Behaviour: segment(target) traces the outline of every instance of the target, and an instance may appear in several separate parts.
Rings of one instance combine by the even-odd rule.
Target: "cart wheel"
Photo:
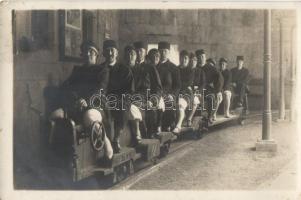
[[[98,122],[96,122],[94,123],[93,123],[91,131],[91,138],[90,136],[92,146],[95,151],[100,151],[104,146],[105,131],[103,126]],[[100,129],[98,129],[97,130],[96,125],[98,123],[100,124]]]

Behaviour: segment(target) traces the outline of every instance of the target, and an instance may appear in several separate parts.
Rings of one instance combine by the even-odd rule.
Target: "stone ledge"
[[[255,143],[256,151],[261,151],[276,152],[277,150],[277,143],[273,140],[257,140],[256,145]]]

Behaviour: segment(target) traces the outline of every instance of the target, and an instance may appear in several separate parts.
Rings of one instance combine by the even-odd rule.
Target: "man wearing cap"
[[[136,47],[137,47],[136,51],[140,58],[136,63],[137,64],[131,67],[134,78],[134,93],[133,97],[138,97],[142,99],[142,102],[140,102],[140,105],[137,105],[138,102],[131,104],[130,120],[135,120],[134,126],[137,128],[134,130],[138,130],[139,126],[139,123],[142,119],[139,118],[138,122],[138,116],[143,118],[143,131],[147,136],[149,138],[153,137],[153,135],[156,130],[154,108],[158,107],[159,102],[158,98],[162,95],[162,88],[160,78],[156,66],[157,65],[147,64],[144,61],[145,53],[145,49],[141,46],[136,43]],[[130,50],[135,52],[135,49]],[[137,113],[135,118],[134,113]],[[142,45],[141,43],[138,44]]]
[[[169,60],[170,48],[170,44],[167,42],[159,42],[158,47],[160,54],[160,62],[158,66],[157,67],[159,74],[163,90],[163,97],[165,105],[165,111],[162,116],[162,117],[161,121],[165,124],[162,124],[164,130],[170,131],[172,125],[175,121],[176,116],[175,107],[177,100],[180,88],[181,88],[180,74],[179,70],[176,65]]]
[[[216,120],[216,115],[218,107],[222,100],[222,89],[224,82],[223,77],[220,71],[215,67],[216,63],[212,58],[208,58],[210,59],[207,59],[206,64],[202,67],[204,72],[205,78],[206,76],[205,94],[208,101],[208,111],[209,123],[211,123]]]
[[[128,117],[132,131],[135,136],[136,141],[137,145],[142,140],[141,136],[140,129],[139,125],[142,120],[142,114],[140,109],[142,108],[143,100],[141,101],[137,101],[131,102],[131,103],[128,109]],[[133,92],[131,97],[135,97],[133,96],[136,92],[135,87],[136,78],[135,75],[135,71],[137,54],[135,48],[131,45],[127,45],[124,49],[124,54],[125,66],[128,67],[133,75],[134,80],[133,83]]]
[[[199,49],[195,51],[195,55],[197,60],[197,63],[195,71],[194,84],[194,89],[197,97],[199,98],[200,102],[204,101],[203,100],[203,95],[206,83],[206,79],[205,74],[203,70],[203,66],[205,66],[206,62],[206,57],[205,50],[201,49]]]
[[[191,69],[192,69],[194,74],[192,86],[194,95],[193,100],[194,102],[192,106],[192,109],[187,118],[187,125],[190,126],[191,126],[191,122],[194,115],[197,109],[198,105],[202,104],[201,103],[202,96],[202,92],[199,91],[199,86],[197,86],[196,81],[196,76],[198,68],[197,67],[198,62],[196,54],[193,52],[191,52],[190,55],[190,61],[189,65]],[[200,73],[199,76],[199,80],[202,79],[204,82],[205,80],[204,73],[202,73],[203,75],[203,77],[200,77]],[[205,83],[201,83],[203,84],[197,84],[200,85],[205,85]],[[202,86],[200,86],[201,88],[202,91]]]
[[[105,62],[101,65],[108,67],[109,71],[109,80],[108,87],[107,98],[111,98],[117,100],[111,102],[107,104],[107,108],[112,117],[114,121],[115,131],[113,139],[113,146],[116,153],[120,152],[121,148],[119,138],[122,133],[125,126],[125,123],[127,119],[126,110],[128,103],[127,99],[123,99],[128,95],[133,93],[133,83],[134,79],[132,74],[129,68],[117,62],[118,52],[116,42],[113,40],[106,40],[103,44],[103,55],[105,58]]]
[[[160,62],[160,54],[158,49],[154,48],[149,51],[147,55],[148,57],[148,63],[151,68],[153,68],[152,70],[155,78],[153,78],[154,82],[158,82],[159,85],[153,89],[151,89],[151,97],[148,98],[150,99],[152,106],[151,108],[156,108],[154,109],[149,109],[149,113],[147,118],[146,118],[152,138],[154,136],[153,133],[155,132],[160,133],[161,131],[162,121],[162,117],[165,110],[165,106],[163,98],[163,91],[161,81],[157,68]],[[152,84],[155,85],[157,84]]]
[[[231,97],[232,93],[231,90],[232,78],[232,74],[230,70],[228,69],[227,68],[227,60],[224,58],[220,58],[219,62],[220,70],[223,76],[224,81],[223,90],[224,111],[224,115],[226,118],[230,118],[230,114],[229,110],[230,110]]]
[[[238,94],[239,98],[237,105],[238,107],[242,107],[243,105],[249,79],[249,71],[244,66],[244,57],[242,56],[237,56],[236,62],[237,60],[237,65],[236,67],[231,69],[232,77],[232,85],[235,93]]]
[[[201,68],[202,67],[206,64],[206,54],[204,49],[199,49],[195,51],[195,55],[197,56],[197,67]]]
[[[90,41],[85,41],[81,46],[81,55],[84,62],[82,66],[75,66],[69,78],[61,85],[62,99],[62,107],[54,111],[50,117],[51,120],[55,120],[59,118],[63,118],[65,114],[64,111],[66,111],[69,117],[79,124],[77,127],[77,131],[83,131],[90,132],[97,131],[96,134],[104,140],[105,155],[109,159],[111,159],[113,155],[113,150],[110,142],[103,130],[103,123],[104,113],[102,109],[104,107],[103,104],[99,104],[102,108],[98,107],[96,108],[91,100],[94,95],[99,93],[100,91],[104,94],[106,94],[109,76],[109,70],[105,67],[97,65],[96,61],[99,54],[96,45]]]
[[[190,60],[188,51],[184,50],[183,49],[180,53],[180,63],[179,67],[180,73],[181,82],[181,86],[178,104],[178,111],[179,111],[177,124],[173,131],[173,133],[178,134],[180,133],[182,125],[182,123],[185,117],[185,111],[187,107],[188,107],[190,111],[192,106],[196,107],[200,103],[199,102],[198,98],[194,98],[193,88],[194,74],[194,69],[190,67],[189,63],[189,59]],[[191,127],[191,123],[192,117],[190,114],[187,120],[187,125]]]
[[[137,65],[141,65],[145,64],[146,50],[147,48],[144,42],[140,41],[137,41],[132,44],[134,45],[137,55],[137,59],[136,61]]]

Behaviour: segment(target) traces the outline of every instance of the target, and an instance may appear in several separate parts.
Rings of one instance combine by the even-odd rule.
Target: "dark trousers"
[[[176,110],[165,110],[164,114],[163,112],[162,121],[162,130],[166,131],[168,127],[174,127],[176,119]]]
[[[145,117],[142,123],[143,123],[145,133],[145,137],[147,138],[151,138],[154,133],[156,133],[158,125],[158,110],[147,110],[143,113],[145,113]]]
[[[110,110],[108,113],[109,117],[108,117],[110,125],[110,137],[111,141],[117,141],[122,133],[125,127],[125,126],[127,119],[125,111],[121,110]]]
[[[245,96],[246,96],[247,86],[246,84],[237,84],[235,88],[234,86],[234,91],[238,96],[238,103],[239,103],[243,104]]]
[[[204,94],[205,96],[206,105],[204,105],[208,113],[208,118],[211,118],[213,113],[214,109],[217,109],[217,104],[216,106],[217,101],[216,100],[216,96],[214,90],[214,88],[210,86],[207,86]]]

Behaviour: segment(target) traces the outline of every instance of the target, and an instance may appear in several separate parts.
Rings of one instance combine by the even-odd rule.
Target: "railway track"
[[[168,156],[160,159],[159,160],[157,164],[153,165],[149,163],[143,165],[143,163],[137,163],[137,169],[136,173],[135,173],[126,179],[113,186],[107,189],[114,190],[126,190],[128,189],[140,180],[150,175],[154,172],[158,170],[162,167],[164,166],[171,161],[181,157],[190,151],[193,148],[189,145],[197,141],[193,140],[189,140],[191,141],[179,141],[173,144],[170,148],[170,150]]]

